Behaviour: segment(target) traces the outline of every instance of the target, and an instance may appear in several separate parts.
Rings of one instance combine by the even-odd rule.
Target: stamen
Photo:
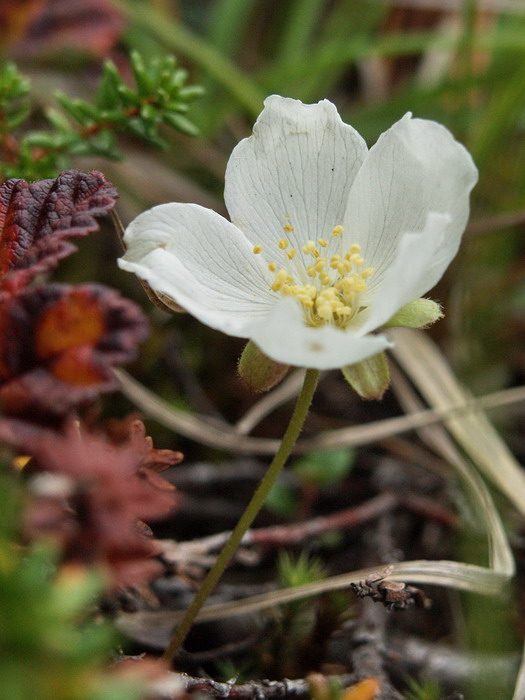
[[[342,329],[346,328],[365,307],[359,295],[367,290],[367,281],[374,273],[374,267],[364,267],[365,260],[361,253],[361,246],[356,243],[349,245],[345,253],[337,243],[339,253],[325,257],[319,252],[329,247],[330,243],[326,238],[320,237],[317,241],[309,240],[298,249],[290,248],[290,241],[286,238],[282,238],[277,241],[277,248],[285,253],[285,261],[295,259],[298,254],[300,259],[294,263],[293,270],[298,276],[299,284],[283,265],[273,261],[268,264],[268,270],[274,275],[270,288],[273,292],[294,298],[302,307],[305,324],[316,327],[329,324]],[[341,236],[344,230],[342,226],[335,226],[330,234],[335,237]],[[263,246],[258,244],[253,247],[253,254],[263,253]],[[293,231],[293,225],[287,224],[282,227],[286,231]]]

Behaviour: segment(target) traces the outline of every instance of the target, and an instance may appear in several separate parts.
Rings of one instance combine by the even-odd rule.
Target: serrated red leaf
[[[111,289],[95,284],[73,286],[56,284],[25,289],[8,299],[0,307],[0,400],[4,413],[10,415],[41,414],[62,415],[96,398],[103,392],[115,389],[117,384],[112,372],[112,366],[131,360],[135,355],[137,344],[146,337],[147,323],[140,309]]]
[[[71,170],[55,178],[29,183],[20,179],[7,180],[0,188],[0,290],[4,292],[2,298],[28,284],[36,275],[54,268],[60,260],[77,250],[67,239],[85,236],[99,229],[96,218],[108,213],[114,206],[118,195],[114,187],[98,172],[87,173]]]
[[[112,585],[129,585],[143,583],[162,571],[162,565],[151,557],[159,552],[157,545],[141,521],[166,517],[176,504],[176,498],[171,485],[155,473],[156,482],[147,478],[143,451],[135,449],[137,441],[130,439],[120,445],[115,445],[100,435],[88,432],[74,421],[68,421],[60,432],[36,426],[17,419],[0,418],[0,438],[33,455],[31,475],[59,475],[59,480],[48,479],[46,488],[35,488],[25,516],[26,532],[30,537],[51,536],[60,541],[63,558],[67,562],[78,562],[85,565],[100,564],[110,573]],[[29,477],[29,491],[31,494],[31,477]]]

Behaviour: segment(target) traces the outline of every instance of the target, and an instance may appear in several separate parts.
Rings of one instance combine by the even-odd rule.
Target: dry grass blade
[[[196,622],[204,622],[267,610],[275,606],[330,592],[349,588],[351,583],[358,583],[371,576],[381,575],[388,569],[388,579],[394,581],[408,581],[415,583],[440,585],[473,592],[484,595],[499,595],[507,583],[507,577],[482,567],[450,561],[438,561],[416,560],[393,564],[380,568],[369,568],[338,575],[319,581],[289,588],[276,590],[234,601],[205,606],[198,615]],[[117,616],[116,625],[118,629],[136,640],[151,644],[151,635],[154,630],[156,639],[168,641],[174,628],[183,617],[184,611],[164,611],[142,611],[130,613],[122,612]]]
[[[203,444],[234,453],[244,453],[274,455],[280,444],[280,440],[247,437],[238,434],[232,426],[229,431],[227,426],[219,428],[207,421],[205,417],[176,409],[134,379],[124,371],[120,369],[115,371],[122,391],[134,405],[138,407],[144,414],[159,421],[159,422],[177,433]]]
[[[525,475],[521,467],[486,416],[473,402],[473,398],[457,380],[442,355],[426,334],[397,328],[393,333],[396,344],[394,351],[395,356],[420,392],[432,407],[445,411],[459,404],[469,404],[473,408],[467,413],[457,415],[453,413],[444,418],[445,425],[479,470],[489,477],[508,498],[521,513],[525,515]]]
[[[259,402],[242,417],[236,426],[221,425],[219,430],[205,417],[176,409],[134,379],[121,368],[114,371],[120,383],[122,392],[145,414],[181,435],[195,440],[203,444],[221,448],[234,453],[268,455],[274,454],[279,444],[277,440],[250,437],[246,435],[260,419],[295,395],[295,382],[300,380],[300,373],[291,376],[287,382]],[[446,408],[418,410],[407,414],[365,424],[327,431],[313,437],[299,440],[294,450],[296,454],[312,450],[348,446],[359,446],[372,443],[442,421],[445,417],[512,404],[525,401],[525,387],[517,387],[476,398],[459,402]]]
[[[473,511],[476,515],[480,524],[487,534],[489,558],[492,573],[496,572],[509,579],[514,573],[514,563],[502,523],[484,482],[473,467],[462,455],[444,428],[440,426],[434,425],[421,429],[419,433],[423,440],[452,466],[467,489],[473,505]],[[421,402],[412,389],[398,373],[394,373],[394,385],[399,399],[405,410],[413,410],[419,408]]]

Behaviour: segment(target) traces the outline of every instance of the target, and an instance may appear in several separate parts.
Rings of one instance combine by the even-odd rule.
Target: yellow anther
[[[364,261],[359,244],[351,244],[344,252],[324,258],[323,253],[330,243],[324,238],[306,241],[299,249],[292,248],[289,239],[283,238],[276,242],[279,249],[284,252],[288,260],[294,259],[297,253],[301,252],[306,256],[311,256],[311,261],[304,258],[294,264],[294,269],[297,263],[303,272],[299,273],[303,283],[297,284],[289,270],[275,262],[268,263],[268,268],[273,274],[272,291],[295,299],[302,309],[305,323],[314,327],[329,324],[342,329],[347,328],[362,306],[359,295],[367,289],[367,280],[374,272],[373,267],[364,268]],[[343,231],[343,226],[336,226],[331,233],[338,237]],[[264,247],[256,244],[254,252],[261,253]],[[287,225],[284,230],[292,230],[293,226]]]
[[[347,276],[340,279],[336,284],[338,288],[343,290],[344,293],[349,293],[354,291],[356,286],[356,277],[352,275],[353,276]]]
[[[283,229],[288,232],[290,232],[294,230],[294,228],[291,224],[287,224],[283,226]]]
[[[324,300],[332,300],[336,298],[337,296],[337,289],[334,287],[330,287],[323,289],[320,293],[318,298]]]
[[[346,316],[351,315],[352,311],[352,309],[348,306],[342,304],[336,309],[336,313],[339,315]]]
[[[261,245],[255,245],[253,248],[253,252],[254,254],[258,254],[261,253],[263,249]]]
[[[283,286],[291,280],[292,281],[287,271],[282,269],[276,273],[274,281],[271,287],[272,291],[277,291],[281,290]]]

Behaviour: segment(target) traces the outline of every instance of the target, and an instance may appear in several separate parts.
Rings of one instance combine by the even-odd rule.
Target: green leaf
[[[171,112],[172,113],[166,113],[163,117],[163,121],[168,125],[190,136],[197,136],[199,133],[199,129],[188,119],[182,115]]]
[[[8,113],[6,117],[7,126],[9,131],[11,132],[15,130],[25,122],[29,116],[31,111],[31,108],[29,104],[23,104],[18,107],[11,109]]]
[[[298,497],[295,489],[287,484],[277,481],[272,487],[265,502],[265,508],[279,516],[284,518],[291,519],[297,510],[298,504]]]
[[[120,103],[119,87],[124,84],[115,64],[111,61],[106,61],[104,65],[103,76],[97,91],[95,103],[100,109],[115,109]]]
[[[138,52],[133,51],[130,56],[131,62],[131,67],[136,85],[140,94],[145,95],[149,95],[154,89],[154,82],[151,77],[151,72],[152,66],[150,66],[150,70],[148,71],[141,56]]]
[[[322,488],[337,485],[350,473],[355,461],[355,451],[348,448],[337,448],[313,451],[293,464],[293,471],[303,483],[310,483]]]

